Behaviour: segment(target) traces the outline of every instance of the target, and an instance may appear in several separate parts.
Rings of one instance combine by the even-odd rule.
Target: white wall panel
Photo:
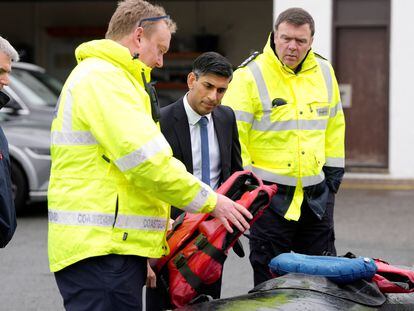
[[[392,0],[391,5],[390,64],[390,132],[389,137],[390,141],[390,173],[393,178],[414,178],[414,97],[413,88],[414,84],[412,76],[414,69],[414,47],[412,19],[412,13],[414,9],[414,2],[409,0]]]

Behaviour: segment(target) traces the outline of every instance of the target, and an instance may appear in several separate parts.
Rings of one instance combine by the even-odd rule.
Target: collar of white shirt
[[[194,125],[199,121],[202,116],[200,115],[196,112],[193,109],[190,105],[187,98],[188,94],[189,93],[186,93],[183,98],[184,108],[186,112],[189,123],[189,124]],[[205,115],[207,118],[210,123],[211,119],[211,113]]]

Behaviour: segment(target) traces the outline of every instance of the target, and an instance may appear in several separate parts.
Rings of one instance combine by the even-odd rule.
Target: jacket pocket
[[[256,149],[252,148],[250,153],[253,165],[270,169],[275,169],[279,171],[279,173],[286,174],[290,172],[294,169],[294,161],[292,152],[289,152],[285,150],[270,148],[262,148]]]
[[[309,119],[313,119],[311,120],[318,119],[327,119],[329,116],[330,110],[329,103],[325,102],[311,102],[306,105],[305,112],[305,116]]]

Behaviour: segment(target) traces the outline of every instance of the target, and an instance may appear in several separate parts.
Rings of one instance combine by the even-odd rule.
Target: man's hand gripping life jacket
[[[199,295],[204,293],[204,289],[220,279],[223,265],[229,250],[236,243],[242,232],[233,226],[233,233],[229,233],[218,219],[213,218],[207,214],[194,214],[184,213],[174,222],[173,227],[166,235],[170,250],[170,254],[158,260],[155,269],[159,280],[158,284],[168,290],[172,307],[182,307]],[[251,226],[262,214],[265,209],[269,207],[272,197],[277,191],[276,185],[267,186],[250,171],[242,171],[234,173],[216,192],[226,196],[247,208],[254,217],[248,221]]]

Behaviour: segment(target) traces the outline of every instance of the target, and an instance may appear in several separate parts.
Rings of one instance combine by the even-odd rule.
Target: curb
[[[414,190],[414,180],[407,180],[385,179],[359,179],[345,178],[342,183],[341,186],[342,189],[350,189],[373,190],[395,190],[410,191]]]

